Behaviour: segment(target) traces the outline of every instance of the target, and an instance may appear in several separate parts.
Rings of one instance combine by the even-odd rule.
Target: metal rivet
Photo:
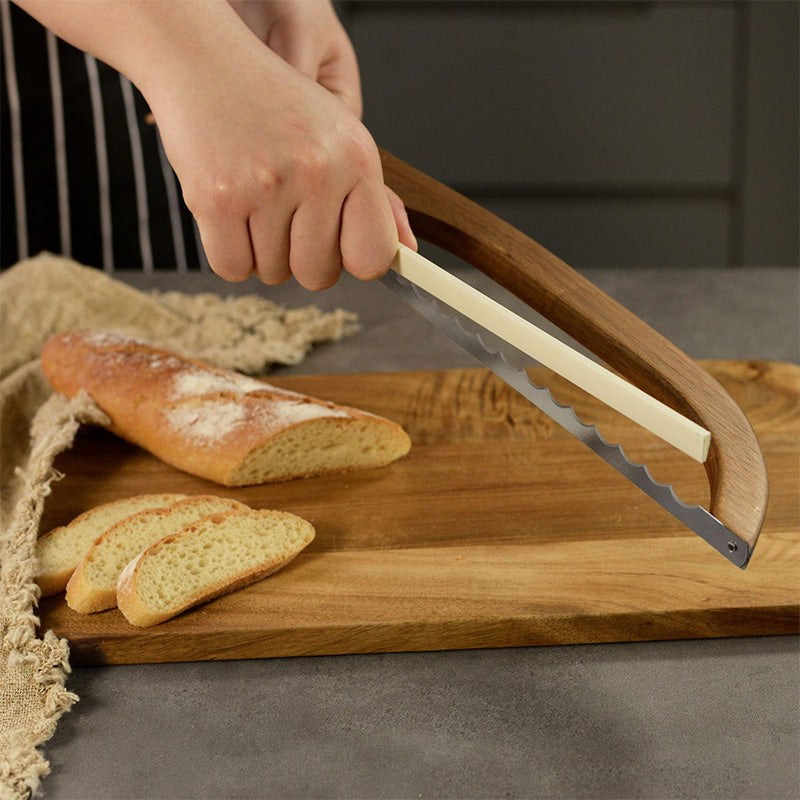
[[[730,553],[735,553],[738,549],[738,545],[734,542],[729,542],[728,545],[728,549]]]

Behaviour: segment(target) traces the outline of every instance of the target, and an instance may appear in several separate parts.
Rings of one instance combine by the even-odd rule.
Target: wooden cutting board
[[[414,443],[409,456],[383,469],[263,486],[227,489],[180,472],[101,430],[86,430],[55,465],[67,476],[55,485],[45,510],[41,531],[66,522],[89,507],[121,497],[148,492],[216,493],[236,498],[254,507],[285,509],[307,518],[316,527],[317,538],[291,565],[267,579],[147,630],[131,627],[117,610],[82,616],[68,609],[61,595],[41,601],[41,626],[70,639],[73,663],[130,663],[711,637],[796,633],[800,616],[800,368],[772,362],[705,362],[750,417],[765,452],[771,483],[770,504],[764,529],[749,568],[736,568],[494,376],[482,369],[272,378],[273,384],[373,411],[401,422]],[[598,423],[606,438],[622,443],[629,455],[648,464],[656,479],[671,482],[683,501],[707,503],[707,484],[702,467],[540,368],[533,377],[553,387],[559,400],[573,404],[583,420]]]

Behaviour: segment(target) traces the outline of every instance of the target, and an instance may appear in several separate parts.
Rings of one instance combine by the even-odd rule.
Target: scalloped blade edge
[[[480,335],[465,329],[455,311],[441,301],[428,295],[423,296],[414,284],[391,269],[380,281],[458,345],[580,441],[688,528],[703,539],[732,563],[742,569],[746,567],[752,552],[748,544],[702,506],[685,504],[677,495],[671,485],[659,482],[653,478],[645,464],[638,464],[629,459],[620,445],[607,442],[596,426],[582,422],[572,407],[556,401],[549,388],[534,384],[525,370],[513,367],[502,351],[489,350]]]

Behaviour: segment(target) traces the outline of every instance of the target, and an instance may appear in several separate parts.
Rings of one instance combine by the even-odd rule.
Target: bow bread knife
[[[766,512],[767,490],[766,469],[757,440],[743,413],[717,382],[685,354],[528,237],[469,200],[382,151],[385,180],[404,201],[417,234],[468,261],[512,291],[621,373],[626,381],[401,244],[390,271],[380,280],[434,325],[589,448],[739,568],[747,566]],[[557,403],[547,387],[536,386],[523,369],[513,368],[502,351],[488,350],[481,335],[465,328],[457,315],[462,315],[583,389],[696,460],[705,464],[711,490],[711,510],[682,502],[671,486],[655,481],[645,465],[632,462],[619,445],[607,442],[596,427],[582,422],[571,407]]]

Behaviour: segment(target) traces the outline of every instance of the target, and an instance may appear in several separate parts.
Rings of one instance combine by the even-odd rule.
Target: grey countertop
[[[81,697],[44,749],[53,771],[43,784],[46,798],[505,798],[795,798],[800,796],[800,653],[797,636],[300,658],[207,663],[75,668],[67,686]],[[584,269],[583,273],[695,357],[800,360],[800,273],[793,269]],[[301,365],[280,372],[333,373],[470,366],[475,363],[383,288],[344,278],[332,289],[312,296],[292,283],[269,289],[253,281],[230,286],[210,275],[126,276],[136,286],[230,293],[261,292],[281,303],[352,309],[360,315],[362,332],[340,344],[320,346]],[[518,310],[523,308],[502,291],[491,289],[480,274],[455,267],[468,279]]]

